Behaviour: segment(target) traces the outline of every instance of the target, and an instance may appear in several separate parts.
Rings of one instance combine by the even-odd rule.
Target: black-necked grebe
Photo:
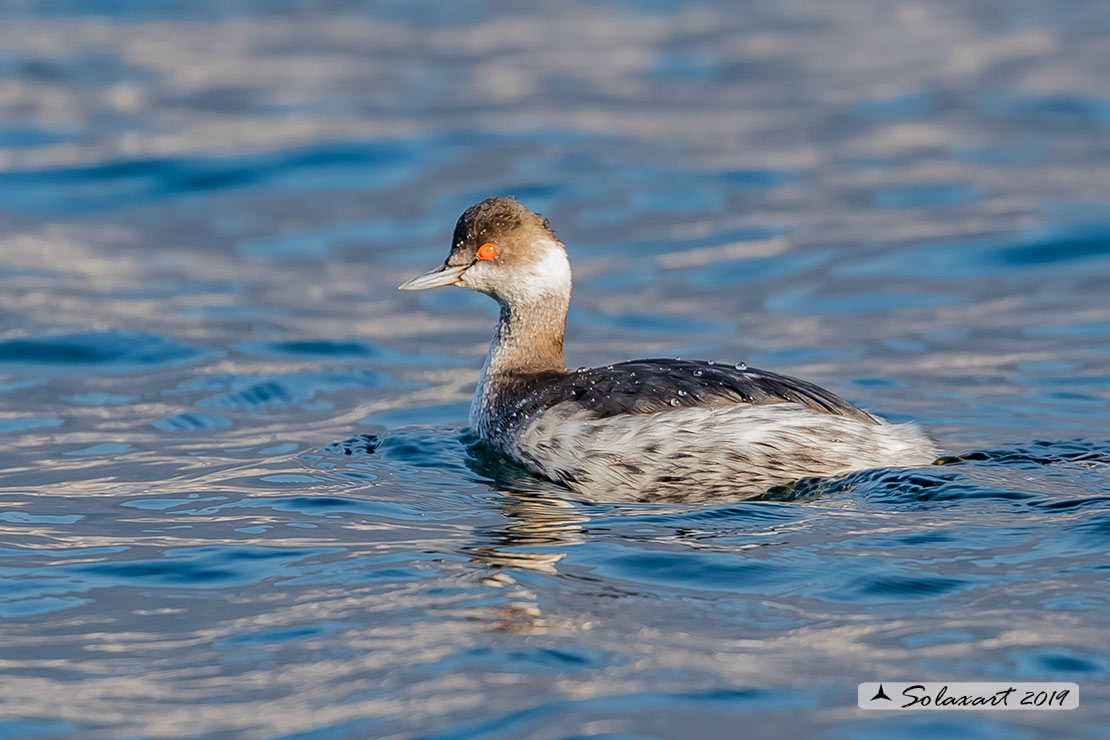
[[[568,371],[564,364],[563,337],[571,290],[571,271],[565,248],[546,220],[510,198],[490,198],[467,209],[456,223],[451,250],[444,266],[400,285],[406,291],[455,284],[490,295],[500,304],[500,319],[470,410],[470,425],[483,441],[538,474],[592,497],[661,500],[755,493],[807,477],[829,477],[863,469],[923,465],[934,461],[937,449],[915,426],[886,423],[812,383],[738,364],[670,359],[634,360],[597,368]]]

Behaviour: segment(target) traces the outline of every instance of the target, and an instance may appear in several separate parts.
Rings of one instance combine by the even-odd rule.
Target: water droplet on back
[[[693,371],[693,375],[696,377],[700,377],[704,374],[702,369],[698,368]]]
[[[677,395],[680,397],[684,397],[687,395],[686,391],[680,389],[680,390],[677,391]]]
[[[737,362],[734,367],[737,370],[743,371],[748,369],[748,366],[743,362]]]
[[[670,405],[677,407],[681,405],[681,402],[676,398],[672,398],[670,401]]]

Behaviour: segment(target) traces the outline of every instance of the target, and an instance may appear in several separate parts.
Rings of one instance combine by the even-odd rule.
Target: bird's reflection
[[[480,619],[489,620],[495,629],[517,632],[578,629],[588,626],[579,622],[553,621],[542,615],[539,596],[516,578],[522,570],[551,574],[557,574],[556,564],[567,555],[569,549],[584,542],[586,535],[585,525],[589,520],[588,507],[573,501],[570,490],[539,478],[487,448],[469,431],[445,433],[441,428],[397,429],[385,434],[365,434],[329,445],[326,449],[330,454],[359,457],[372,455],[383,461],[395,461],[410,465],[430,465],[442,469],[466,471],[467,476],[500,494],[497,505],[503,518],[495,524],[475,528],[473,543],[461,548],[461,552],[482,566],[476,575],[482,585],[503,590],[504,599],[490,612],[483,607]]]
[[[582,506],[567,499],[568,491],[558,485],[538,478],[510,461],[505,460],[475,440],[464,438],[467,445],[467,465],[476,474],[489,482],[492,488],[505,496],[499,507],[506,521],[495,526],[476,529],[479,543],[464,549],[474,558],[498,567],[516,567],[546,572],[555,572],[555,564],[567,555],[567,549],[583,542],[585,538],[583,526],[589,519]]]
[[[585,524],[590,520],[585,508],[566,497],[569,491],[555,484],[538,478],[487,448],[465,432],[462,438],[467,450],[467,468],[503,497],[497,504],[504,519],[496,525],[475,528],[475,543],[462,549],[475,562],[490,566],[480,577],[482,585],[505,589],[506,600],[492,612],[493,626],[503,631],[537,633],[551,630],[582,629],[589,625],[559,621],[553,622],[542,613],[539,596],[514,576],[514,571],[525,570],[550,574],[558,573],[556,564],[567,555],[569,549],[584,542],[586,538]]]

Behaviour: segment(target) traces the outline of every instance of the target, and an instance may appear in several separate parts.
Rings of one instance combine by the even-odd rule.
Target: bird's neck
[[[533,301],[505,302],[501,304],[500,319],[487,358],[482,379],[506,379],[515,376],[551,371],[564,372],[565,368],[563,345],[566,317],[569,304],[569,291],[544,294]]]
[[[470,425],[486,440],[497,439],[504,427],[500,409],[514,397],[514,391],[525,386],[539,374],[565,372],[563,340],[571,290],[571,277],[569,263],[560,243],[552,243],[542,250],[543,257],[520,270],[512,285],[494,295],[500,306],[500,317],[471,407]]]
[[[502,304],[500,318],[470,409],[470,425],[484,440],[497,440],[503,431],[500,409],[514,397],[513,389],[539,373],[566,371],[562,345],[569,300],[569,290],[566,295],[536,303]]]

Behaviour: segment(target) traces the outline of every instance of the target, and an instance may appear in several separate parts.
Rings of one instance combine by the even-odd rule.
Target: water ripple
[[[0,365],[11,365],[14,371],[57,372],[84,372],[91,369],[103,372],[133,372],[161,366],[173,366],[200,361],[213,355],[212,351],[195,347],[169,338],[132,331],[119,330],[107,332],[67,334],[10,339],[0,342]]]

